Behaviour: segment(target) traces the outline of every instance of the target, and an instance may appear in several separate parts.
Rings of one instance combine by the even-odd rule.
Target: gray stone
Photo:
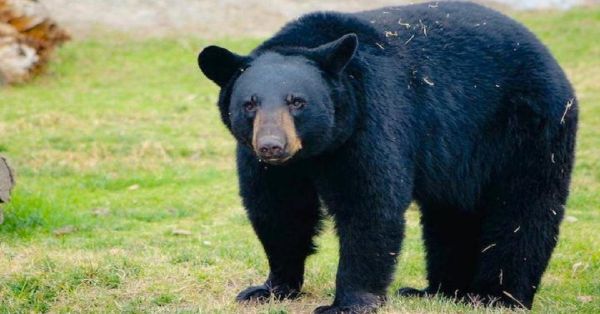
[[[2,205],[10,201],[10,194],[15,184],[14,173],[10,167],[9,167],[8,163],[4,157],[0,156],[0,224],[3,222],[4,218],[3,216]]]

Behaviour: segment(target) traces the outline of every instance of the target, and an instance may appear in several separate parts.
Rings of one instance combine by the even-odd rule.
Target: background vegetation
[[[215,104],[218,90],[200,75],[195,64],[196,53],[209,42],[193,38],[136,40],[126,36],[112,35],[101,38],[73,41],[61,49],[48,74],[28,85],[0,90],[0,153],[9,157],[19,174],[13,201],[5,209],[5,223],[0,226],[0,313],[27,312],[253,312],[266,313],[307,312],[332,300],[338,248],[330,226],[319,239],[320,252],[308,260],[305,295],[300,301],[241,306],[232,302],[238,290],[263,281],[267,272],[266,260],[239,203],[233,157],[234,142],[220,122]],[[600,102],[600,8],[557,12],[520,13],[515,17],[525,23],[547,43],[574,83],[582,107],[577,162],[567,214],[558,245],[533,308],[538,313],[560,312],[600,313]],[[392,291],[404,285],[425,286],[424,257],[416,209],[408,211],[407,235]],[[441,299],[422,300],[391,297],[385,312],[501,312],[496,310],[463,306]],[[233,39],[217,41],[237,52],[247,52],[262,40],[258,39]]]

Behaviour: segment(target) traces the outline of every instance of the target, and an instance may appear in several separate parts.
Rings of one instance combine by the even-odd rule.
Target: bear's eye
[[[306,104],[306,102],[303,98],[297,97],[293,97],[288,101],[288,105],[291,109],[295,110],[299,110],[303,108]]]
[[[252,101],[248,101],[244,103],[243,106],[245,110],[245,111],[249,112],[253,112],[257,110],[257,106],[256,102]]]

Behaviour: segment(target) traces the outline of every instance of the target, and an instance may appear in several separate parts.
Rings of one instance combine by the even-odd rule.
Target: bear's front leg
[[[313,236],[318,232],[321,215],[319,208],[319,200],[313,187],[298,169],[287,167],[274,167],[261,164],[252,156],[247,157],[238,155],[238,162],[240,185],[240,191],[248,216],[257,235],[266,253],[270,269],[270,273],[264,284],[250,287],[240,292],[236,299],[240,302],[251,301],[266,301],[272,297],[276,299],[294,298],[299,295],[303,281],[305,258],[314,251],[315,247],[312,240]]]
[[[333,305],[318,307],[314,313],[364,313],[374,311],[385,302],[387,286],[391,283],[403,236],[404,222],[404,213],[410,202],[411,188],[410,181],[400,168],[396,172],[393,166],[383,169],[372,168],[354,171],[351,179],[337,171],[331,171],[327,187],[323,187],[323,196],[328,209],[333,216],[340,243],[340,256],[336,281],[336,292]]]
[[[340,240],[340,257],[336,281],[336,294],[332,306],[323,306],[316,309],[314,313],[365,313],[374,311],[385,302],[386,290],[392,279],[397,257],[399,253],[403,230],[402,210],[395,208],[387,208],[388,214],[380,212],[373,208],[365,208],[367,212],[359,214],[342,215],[338,213],[335,218]]]

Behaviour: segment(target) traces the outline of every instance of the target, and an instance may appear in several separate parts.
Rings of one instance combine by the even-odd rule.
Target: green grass
[[[305,295],[300,301],[241,307],[233,302],[235,294],[248,285],[262,282],[268,270],[264,256],[240,205],[233,159],[234,142],[221,124],[215,104],[218,89],[201,76],[194,63],[198,50],[209,42],[198,39],[129,40],[117,35],[69,43],[60,50],[48,74],[30,84],[0,90],[0,152],[10,158],[19,175],[13,202],[6,206],[6,222],[0,226],[0,313],[27,312],[251,312],[266,313],[307,312],[332,300],[337,259],[336,239],[330,226],[319,239],[321,251],[308,260]],[[600,8],[563,12],[521,13],[516,17],[532,28],[555,54],[576,87],[581,105],[581,118],[576,169],[567,213],[578,221],[563,223],[560,240],[534,305],[534,312],[575,312],[600,313],[600,95]],[[406,239],[392,291],[403,285],[424,286],[424,256],[416,210],[409,210]],[[458,305],[444,299],[420,300],[391,297],[385,312],[501,312],[496,310]],[[261,41],[256,39],[220,40],[219,43],[239,52],[248,51]],[[172,230],[190,230],[191,235],[175,235]],[[579,296],[592,296],[592,302],[580,301]]]

